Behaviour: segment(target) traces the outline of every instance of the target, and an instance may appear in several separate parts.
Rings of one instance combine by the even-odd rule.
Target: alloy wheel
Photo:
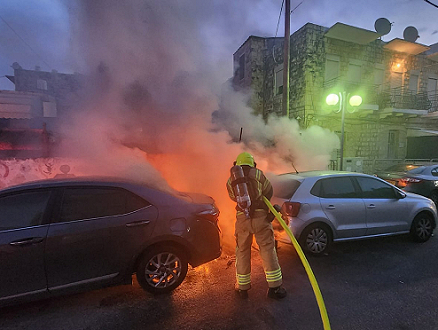
[[[145,278],[148,284],[153,287],[158,288],[166,288],[172,285],[179,280],[179,278],[181,275],[181,260],[177,256],[172,253],[168,252],[163,252],[157,254],[150,259],[145,269]]]
[[[432,223],[428,217],[421,217],[416,224],[415,229],[416,234],[420,239],[425,240],[431,236],[433,229]]]
[[[306,240],[306,244],[309,251],[313,253],[320,253],[326,249],[328,242],[328,237],[327,232],[320,228],[315,228],[311,230],[307,236]]]

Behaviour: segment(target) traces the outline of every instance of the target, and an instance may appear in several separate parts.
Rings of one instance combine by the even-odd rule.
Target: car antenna
[[[300,174],[299,173],[296,168],[292,159],[292,157],[288,156],[290,157],[288,157],[284,160],[289,161],[290,161],[290,162],[292,165],[296,173],[296,174]]]
[[[291,163],[296,173],[296,174],[300,174],[299,173],[294,165],[294,164],[292,161]]]
[[[239,143],[240,143],[242,138],[243,128],[243,127],[240,128]],[[299,173],[294,165],[292,161],[291,162],[291,163],[297,175],[298,173],[299,175]]]

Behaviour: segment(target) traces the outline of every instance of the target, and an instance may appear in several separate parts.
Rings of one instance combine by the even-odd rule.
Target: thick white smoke
[[[220,223],[223,230],[226,247],[231,249],[234,244],[233,236],[234,206],[227,196],[225,185],[232,163],[241,151],[246,150],[253,153],[261,170],[279,173],[293,170],[292,162],[300,170],[326,168],[331,151],[339,145],[336,135],[316,126],[302,131],[297,122],[282,118],[270,118],[267,124],[260,118],[252,115],[252,110],[246,106],[246,97],[222,85],[232,73],[224,73],[219,63],[213,60],[211,49],[215,43],[214,34],[206,35],[205,28],[213,31],[221,26],[207,25],[209,17],[213,17],[217,8],[208,1],[144,1],[92,0],[78,2],[76,6],[71,6],[72,38],[72,54],[76,55],[77,68],[89,77],[88,95],[72,116],[67,117],[62,131],[64,135],[62,149],[65,154],[82,161],[81,173],[127,176],[165,188],[169,185],[175,189],[205,193],[214,197],[221,211]],[[231,117],[219,125],[212,122],[212,114],[220,108]],[[245,128],[243,143],[232,142],[241,127]],[[218,37],[218,42],[224,41],[222,32]],[[231,60],[232,49],[227,49]]]

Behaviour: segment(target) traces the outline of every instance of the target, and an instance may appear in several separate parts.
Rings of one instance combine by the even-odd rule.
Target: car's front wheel
[[[187,274],[188,268],[187,258],[185,252],[173,246],[157,246],[144,253],[138,265],[136,275],[138,281],[143,289],[154,294],[167,293],[173,290],[181,284]]]
[[[432,217],[426,213],[420,213],[413,220],[410,232],[413,239],[418,242],[424,242],[426,241],[432,236],[434,227],[434,223]]]
[[[305,251],[313,255],[320,256],[327,252],[332,242],[332,234],[331,230],[327,225],[320,223],[316,223],[307,227],[303,232],[300,237],[300,244]]]

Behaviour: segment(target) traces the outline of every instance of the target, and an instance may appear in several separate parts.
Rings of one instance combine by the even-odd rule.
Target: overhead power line
[[[0,18],[22,42],[38,57],[50,70],[51,68],[51,66],[35,51],[20,35],[6,22],[2,16],[0,16]]]
[[[283,8],[284,4],[284,0],[282,2],[282,4],[280,10],[279,16],[278,20],[277,25],[275,36],[276,37],[278,32],[280,21]]]
[[[423,0],[426,2],[437,8],[438,8],[438,5],[435,4],[428,0]]]
[[[281,16],[284,4],[284,0],[283,0],[281,6],[279,15],[276,29],[272,51],[272,55],[275,63],[278,64],[279,64],[276,59],[275,56],[274,51],[275,53],[276,39],[277,35],[281,18]],[[290,15],[291,14],[306,0],[302,0],[301,2],[290,11]]]

